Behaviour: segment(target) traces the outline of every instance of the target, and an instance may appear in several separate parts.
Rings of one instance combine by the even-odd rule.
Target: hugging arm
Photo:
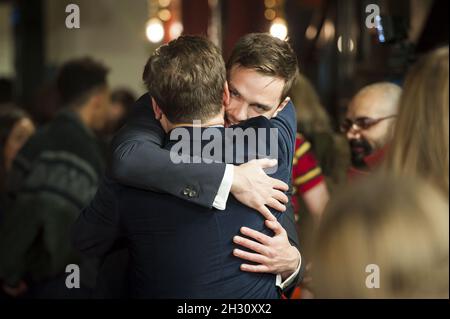
[[[234,255],[246,261],[256,263],[256,265],[242,264],[242,271],[265,273],[270,273],[277,274],[277,285],[287,293],[301,279],[304,266],[302,260],[299,248],[298,236],[294,216],[292,205],[287,210],[282,219],[282,223],[275,221],[266,221],[266,226],[274,232],[273,238],[260,232],[244,227],[241,229],[241,233],[248,238],[241,236],[237,236],[233,239],[235,243],[252,251],[253,252],[246,252],[240,249],[234,251]],[[289,168],[291,167],[296,133],[296,119],[294,106],[290,102],[279,114],[277,117],[270,120],[273,127],[278,128],[280,152],[282,152]]]
[[[134,113],[128,124],[121,130],[112,143],[110,174],[114,179],[126,185],[142,189],[164,192],[206,207],[212,207],[220,186],[223,180],[226,169],[226,165],[222,163],[202,164],[174,164],[171,159],[170,152],[162,148],[164,142],[165,134],[160,124],[156,119],[152,108],[150,96],[146,94],[136,102]],[[231,184],[230,177],[228,172],[228,184],[225,190],[227,195]]]
[[[176,164],[171,160],[170,151],[162,148],[165,135],[153,112],[149,95],[145,95],[135,103],[136,113],[130,124],[114,139],[110,170],[110,175],[116,180],[123,184],[142,189],[165,192],[180,198],[205,207],[214,207],[221,210],[225,209],[227,199],[230,192],[242,203],[261,212],[266,218],[270,218],[270,212],[266,206],[285,211],[283,203],[287,203],[287,198],[281,193],[288,188],[286,184],[275,180],[266,175],[262,169],[274,164],[264,160],[256,161],[244,164],[238,167],[221,163],[202,164],[194,164],[184,163]]]

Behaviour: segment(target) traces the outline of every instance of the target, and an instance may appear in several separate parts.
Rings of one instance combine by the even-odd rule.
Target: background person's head
[[[296,108],[297,123],[300,131],[307,136],[311,136],[317,133],[332,133],[333,131],[328,113],[322,104],[319,96],[311,81],[303,74],[299,73],[298,79],[293,87],[292,87],[289,95]]]
[[[398,117],[394,136],[387,160],[388,169],[397,175],[421,176],[435,184],[448,196],[449,188],[449,48],[445,47],[434,51],[421,59],[412,68],[406,80],[404,90],[400,104]]]
[[[111,104],[108,115],[108,122],[106,130],[108,134],[112,134],[119,130],[125,123],[129,116],[132,110],[134,104],[136,100],[134,93],[127,89],[123,88],[112,90],[111,95]]]
[[[315,242],[312,281],[317,298],[448,298],[449,290],[449,208],[448,199],[433,187],[421,180],[409,179],[397,179],[387,176],[375,176],[353,185],[331,201],[326,211]],[[379,284],[378,289],[368,289],[374,284]],[[372,268],[368,265],[377,265],[378,269]]]
[[[22,109],[9,104],[4,104],[0,109],[0,194],[4,189],[4,183],[7,175],[17,154],[30,137],[35,133],[35,127],[29,115]]]
[[[149,59],[145,67],[143,78],[151,96],[156,118],[160,120],[162,126],[167,132],[175,125],[192,125],[194,121],[201,121],[205,123],[218,116],[223,116],[224,104],[228,103],[228,90],[226,84],[226,76],[225,65],[220,51],[213,43],[206,39],[198,36],[182,36],[164,45],[159,47]]]
[[[340,129],[345,133],[350,145],[352,157],[352,164],[356,167],[360,168],[365,166],[364,158],[381,149],[387,145],[392,138],[401,92],[401,88],[397,85],[391,83],[384,82],[372,84],[366,87],[361,90],[354,96],[349,105],[346,113],[346,117]]]
[[[4,105],[0,110],[0,146],[1,154],[6,172],[10,169],[13,161],[19,151],[31,135],[33,135],[35,131],[35,127],[29,115],[21,108],[11,105]]]
[[[94,130],[99,130],[103,129],[107,122],[110,103],[110,94],[107,79],[108,69],[100,63],[90,58],[73,59],[65,63],[60,70],[57,79],[57,86],[63,105],[77,112],[86,126]]]
[[[226,109],[226,116],[229,124],[235,124],[253,117],[262,116],[271,118],[284,108],[289,101],[288,94],[297,77],[298,71],[298,64],[296,55],[289,43],[264,33],[254,33],[243,36],[235,45],[227,64],[227,74],[230,93],[230,103]]]

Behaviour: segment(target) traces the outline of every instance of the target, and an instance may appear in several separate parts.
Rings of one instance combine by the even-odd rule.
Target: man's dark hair
[[[116,125],[116,129],[118,129],[124,125],[132,112],[133,107],[136,100],[136,98],[133,92],[125,88],[119,88],[111,92],[111,99],[112,103],[116,103],[121,105],[123,109],[124,112],[122,117]]]
[[[23,109],[9,103],[0,105],[0,196],[6,192],[6,178],[7,176],[5,162],[5,148],[6,144],[15,125],[21,120],[25,118],[31,118]]]
[[[228,76],[234,66],[240,66],[245,68],[252,69],[264,75],[281,78],[285,81],[281,99],[284,100],[288,95],[288,93],[295,82],[298,74],[298,64],[297,57],[290,44],[286,41],[281,40],[266,33],[252,33],[246,35],[239,39],[232,52],[227,64]]]
[[[155,100],[167,118],[173,123],[190,123],[195,120],[205,120],[218,114],[221,109],[226,75],[225,64],[220,51],[213,43],[206,39],[198,36],[182,36],[155,50],[154,54],[150,57],[145,67],[143,78],[149,92]]]
[[[57,86],[63,105],[77,106],[83,104],[96,90],[104,88],[107,86],[107,75],[109,71],[104,65],[88,57],[77,59],[69,61],[62,66],[57,77]]]
[[[131,110],[136,100],[134,93],[129,90],[124,88],[119,88],[121,89],[115,89],[115,90],[111,92],[111,101],[114,103],[118,103],[122,105],[127,113]]]

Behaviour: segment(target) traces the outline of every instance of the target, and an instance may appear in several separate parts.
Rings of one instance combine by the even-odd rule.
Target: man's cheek
[[[260,116],[263,116],[269,119],[273,118],[272,117],[271,112],[261,112],[252,107],[250,107],[247,114],[248,116],[248,118],[252,118]]]
[[[232,101],[233,102],[231,102],[227,105],[225,107],[225,111],[228,116],[233,116],[234,113],[236,113],[237,107],[236,103]]]
[[[266,112],[264,116],[270,119],[275,117],[277,116],[279,112],[278,113],[277,109],[274,109],[274,110],[267,112]]]
[[[372,137],[368,136],[367,138],[365,135],[363,140],[366,145],[365,148],[370,148],[370,150],[374,150],[372,149],[376,148],[376,139],[375,139]]]

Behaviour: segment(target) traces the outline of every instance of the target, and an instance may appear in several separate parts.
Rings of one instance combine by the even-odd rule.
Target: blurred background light
[[[312,40],[317,36],[318,29],[317,31],[317,29],[314,25],[310,25],[307,29],[305,35],[307,39]]]
[[[345,44],[342,36],[339,36],[337,43],[338,50],[340,53],[347,52],[353,52],[355,48],[354,42],[351,38],[345,41]]]
[[[379,41],[381,42],[379,43],[385,43],[386,41],[386,39],[384,33],[384,28],[382,24],[382,20],[381,16],[377,16],[375,19],[376,23],[376,27]]]
[[[162,23],[159,19],[153,18],[148,21],[146,27],[146,35],[149,41],[153,43],[158,43],[162,41],[164,37],[165,31],[164,33],[164,28]]]
[[[166,21],[170,20],[172,16],[171,12],[167,9],[164,9],[159,11],[158,16],[162,21]]]
[[[168,7],[170,5],[171,1],[172,0],[159,0],[159,6],[165,8],[163,7]]]
[[[268,20],[272,20],[276,18],[276,11],[272,9],[266,9],[265,12],[265,18]]]
[[[324,39],[325,41],[329,41],[333,39],[335,35],[335,28],[334,23],[330,20],[327,19],[325,22],[323,29],[323,33]]]
[[[182,23],[178,22],[173,22],[175,23],[172,23],[169,29],[169,33],[170,39],[174,39],[179,37],[181,35],[183,31],[183,27]]]
[[[276,5],[276,1],[274,0],[265,0],[264,3],[266,8],[272,8]]]
[[[280,18],[278,18],[274,20],[270,28],[270,34],[273,36],[278,38],[282,40],[286,40],[288,34],[288,30],[287,25],[285,20]]]

